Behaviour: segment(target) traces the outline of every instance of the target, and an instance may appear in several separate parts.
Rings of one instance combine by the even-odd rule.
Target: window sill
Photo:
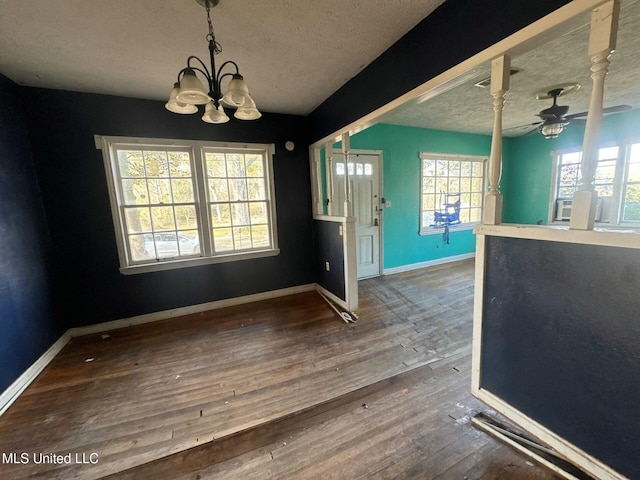
[[[160,271],[178,269],[204,265],[261,258],[275,256],[279,255],[280,249],[267,250],[244,253],[237,253],[212,257],[204,257],[165,261],[159,261],[153,264],[126,266],[120,268],[120,273],[124,275],[132,275]]]
[[[441,235],[444,230],[444,226],[437,227],[430,227],[422,228],[419,232],[419,236]],[[474,230],[472,229],[481,222],[472,222],[474,223],[469,223],[452,226],[449,227],[449,232],[451,233],[459,231]]]

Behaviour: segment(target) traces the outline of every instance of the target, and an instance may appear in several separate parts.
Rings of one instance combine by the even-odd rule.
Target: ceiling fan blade
[[[608,114],[619,113],[630,110],[633,108],[629,105],[616,105],[618,106],[613,106],[604,108],[603,110],[603,114]]]
[[[539,126],[537,126],[537,127],[529,131],[522,136],[524,136],[529,137],[527,136],[531,136],[539,132],[541,127]]]
[[[512,137],[519,136],[523,136],[531,134],[536,132],[539,125],[544,122],[534,122],[534,123],[517,126],[508,128],[503,130],[503,135]],[[536,128],[531,128],[535,126]]]
[[[632,107],[628,105],[617,105],[614,106],[603,108],[603,114],[605,115],[609,114],[620,113],[632,109]],[[583,111],[585,112],[580,112],[575,114],[567,115],[565,118],[568,120],[572,120],[576,118],[582,117],[586,117],[588,115],[588,111]]]

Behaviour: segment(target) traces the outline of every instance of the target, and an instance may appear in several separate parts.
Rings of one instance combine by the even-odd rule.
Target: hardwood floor
[[[29,463],[22,464],[0,463],[0,478],[92,479],[96,478],[163,479],[310,478],[559,479],[470,425],[470,415],[485,408],[469,394],[473,260],[426,269],[361,281],[358,325],[345,325],[315,292],[239,306],[73,339],[0,420],[0,453],[28,453]],[[71,463],[34,463],[33,454],[72,454]],[[75,463],[77,453],[87,461],[98,459],[98,463]]]

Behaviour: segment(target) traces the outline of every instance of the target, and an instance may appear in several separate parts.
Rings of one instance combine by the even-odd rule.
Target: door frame
[[[384,184],[383,175],[383,151],[371,149],[353,149],[349,150],[349,155],[369,155],[378,157],[378,205],[379,233],[378,237],[379,259],[379,266],[377,275],[364,278],[362,280],[382,275],[384,270],[384,207],[382,200],[384,197],[383,188]],[[326,184],[325,194],[327,199],[333,200],[330,196],[331,192],[338,186],[333,185],[333,168],[328,168],[329,164],[327,161],[326,150],[325,151],[325,186]],[[342,155],[342,151],[335,149],[338,154]],[[345,169],[347,166],[345,161],[345,163]],[[330,165],[333,166],[333,161]],[[335,215],[335,213],[330,214]]]

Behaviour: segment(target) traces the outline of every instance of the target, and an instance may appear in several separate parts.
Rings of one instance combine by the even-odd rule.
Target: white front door
[[[376,154],[351,153],[348,170],[351,187],[354,216],[356,217],[356,237],[357,275],[358,279],[380,275],[380,208],[379,183],[380,156]],[[344,215],[345,187],[344,189],[345,171],[344,155],[340,154],[334,154],[332,164],[333,201],[332,208],[332,215]]]

